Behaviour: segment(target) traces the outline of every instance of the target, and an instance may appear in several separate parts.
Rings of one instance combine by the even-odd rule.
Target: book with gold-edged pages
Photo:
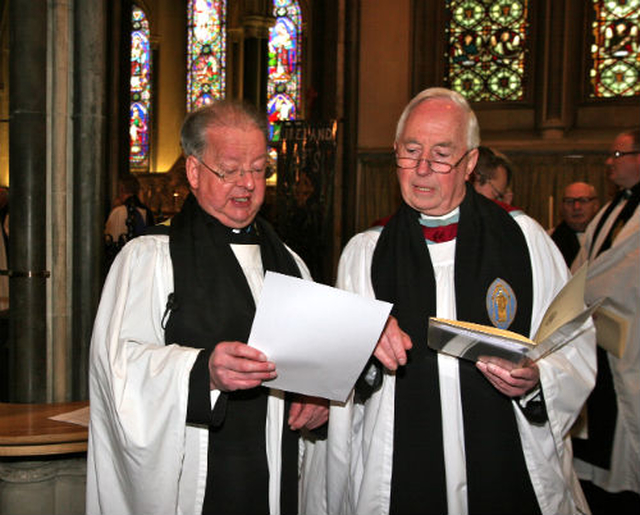
[[[572,341],[589,327],[587,322],[603,300],[599,300],[585,308],[584,293],[587,269],[584,265],[559,292],[549,306],[534,338],[530,339],[517,333],[491,326],[461,321],[430,317],[428,332],[428,346],[440,352],[456,357],[474,361],[493,357],[508,360],[516,366],[528,360],[536,361],[561,348]]]

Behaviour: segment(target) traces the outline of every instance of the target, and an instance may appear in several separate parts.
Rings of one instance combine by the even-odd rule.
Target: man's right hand
[[[403,331],[399,326],[396,319],[390,315],[382,335],[379,340],[374,350],[374,356],[380,361],[383,366],[394,372],[398,367],[406,364],[407,360],[407,355],[406,351],[412,348],[412,341],[408,334]]]
[[[277,374],[274,363],[269,361],[263,353],[252,347],[240,342],[220,342],[215,347],[209,358],[210,390],[232,391],[242,389],[250,389],[261,385],[263,381],[275,378]]]

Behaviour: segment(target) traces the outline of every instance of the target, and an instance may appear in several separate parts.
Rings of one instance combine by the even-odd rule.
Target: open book
[[[603,300],[599,300],[584,309],[584,293],[587,269],[583,265],[556,296],[548,308],[533,340],[514,332],[480,324],[443,319],[433,317],[429,318],[428,341],[429,347],[446,354],[474,361],[481,356],[503,358],[517,365],[528,359],[534,362],[559,349],[581,334],[587,328],[585,324]]]

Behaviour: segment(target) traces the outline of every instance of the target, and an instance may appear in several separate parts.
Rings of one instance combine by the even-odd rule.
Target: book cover
[[[490,326],[461,321],[430,317],[427,342],[430,347],[440,352],[460,358],[475,361],[481,357],[486,358],[495,357],[505,359],[517,366],[527,360],[536,361],[556,351],[569,343],[587,329],[586,323],[603,300],[597,301],[585,309],[584,300],[584,292],[587,268],[583,266],[562,289],[556,296],[547,309],[534,338],[530,339],[514,332]]]

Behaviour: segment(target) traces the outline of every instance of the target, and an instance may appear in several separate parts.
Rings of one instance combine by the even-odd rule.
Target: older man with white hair
[[[333,406],[330,415],[327,487],[329,512],[351,514],[409,514],[530,513],[553,515],[588,511],[573,469],[568,433],[595,381],[595,348],[592,327],[576,341],[544,359],[509,368],[506,363],[470,362],[438,353],[427,346],[428,318],[434,316],[497,326],[528,336],[534,335],[549,304],[570,276],[557,248],[540,225],[519,210],[510,212],[476,192],[466,181],[475,167],[480,140],[477,119],[462,95],[446,89],[432,87],[417,95],[406,107],[398,123],[394,148],[397,174],[404,203],[385,225],[357,234],[344,249],[339,265],[338,286],[393,303],[393,313],[351,400],[344,406]],[[504,319],[494,316],[498,288],[508,297],[510,315]]]

